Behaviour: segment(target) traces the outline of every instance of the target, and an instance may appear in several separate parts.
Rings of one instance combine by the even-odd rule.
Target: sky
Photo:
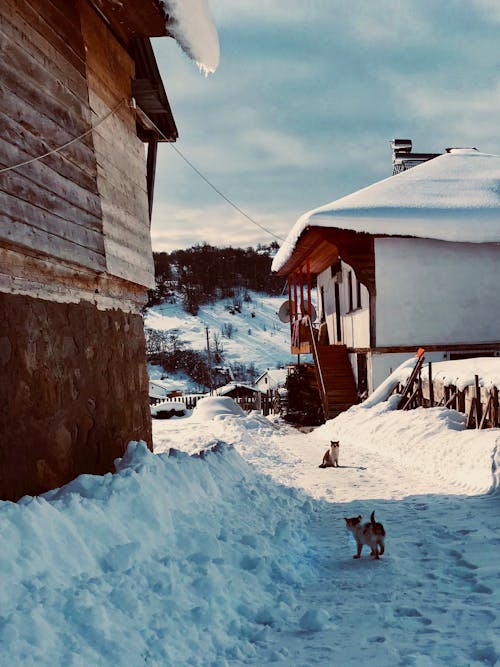
[[[152,226],[153,249],[171,250],[205,242],[219,246],[246,247],[283,239],[301,214],[392,174],[390,139],[411,138],[416,152],[440,152],[451,146],[473,146],[487,153],[499,154],[498,113],[500,102],[500,4],[494,0],[399,0],[312,0],[308,2],[256,0],[208,0],[220,39],[220,65],[215,74],[204,77],[171,38],[153,39],[154,49],[180,135],[176,146],[214,186],[270,234],[237,211],[199,177],[168,144],[160,145]]]

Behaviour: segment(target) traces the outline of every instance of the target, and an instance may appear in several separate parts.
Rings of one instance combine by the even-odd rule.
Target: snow
[[[330,203],[307,212],[299,218],[273,260],[272,271],[279,271],[290,258],[300,236],[308,226],[316,226],[349,230],[377,235],[410,236],[456,242],[495,243],[500,241],[500,229],[498,223],[500,212],[500,156],[482,153],[473,149],[453,149],[450,153],[446,153],[401,173],[378,182]]]
[[[185,403],[181,401],[166,400],[155,404],[150,409],[152,417],[162,416],[161,413],[172,413],[173,416],[179,416],[186,412],[187,408]],[[177,412],[177,415],[173,414]]]
[[[245,390],[249,392],[255,393],[256,391],[255,387],[247,384],[241,383],[230,383],[223,386],[217,388],[215,391],[216,394],[222,396],[226,395],[240,388]]]
[[[234,415],[242,418],[245,414],[241,408],[232,398],[224,396],[208,396],[199,400],[193,410],[192,415],[193,421],[198,421],[202,422],[222,416]]]
[[[162,0],[166,11],[172,20],[168,25],[168,31],[175,39],[185,53],[194,61],[205,75],[215,72],[219,64],[220,53],[218,35],[210,11],[207,0]]]
[[[500,358],[483,358],[456,360],[445,362],[432,363],[432,371],[433,379],[442,381],[445,386],[454,385],[461,391],[467,386],[471,386],[475,384],[475,375],[478,375],[479,385],[488,389],[494,386],[500,387]]]
[[[180,303],[164,303],[148,309],[145,316],[145,326],[160,331],[178,331],[181,340],[185,342],[186,347],[201,351],[206,350],[206,327],[208,327],[210,339],[213,343],[213,335],[218,335],[223,348],[225,365],[243,362],[247,365],[254,363],[258,373],[268,367],[284,366],[295,359],[290,352],[290,325],[280,321],[277,312],[286,297],[275,297],[249,291],[250,302],[243,300],[240,313],[231,314],[227,308],[232,302],[231,298],[201,305],[197,317],[186,313]],[[150,376],[151,380],[163,376],[157,367]],[[231,330],[231,337],[224,336],[222,332]],[[173,385],[177,388],[178,383],[174,380]]]
[[[254,412],[246,415],[227,397],[204,397],[190,417],[153,421],[155,455],[142,443],[131,443],[124,458],[116,460],[116,473],[102,476],[82,475],[66,486],[39,497],[0,503],[1,564],[0,571],[0,651],[8,667],[81,666],[219,666],[280,664],[294,666],[418,665],[435,667],[495,665],[500,663],[499,510],[500,429],[464,430],[465,415],[443,408],[396,411],[397,395],[384,402],[381,395],[369,405],[358,405],[308,434]],[[364,551],[361,560],[352,560],[356,548],[343,519],[360,514],[367,519],[373,510],[387,531],[386,553],[376,562]],[[478,361],[440,363],[439,373],[467,381]],[[318,469],[330,439],[340,439],[340,468]],[[496,366],[480,359],[482,379],[497,377]]]

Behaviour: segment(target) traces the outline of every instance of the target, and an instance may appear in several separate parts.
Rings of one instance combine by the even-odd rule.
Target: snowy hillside
[[[280,321],[277,314],[280,305],[285,301],[285,297],[274,297],[249,291],[250,301],[242,300],[240,312],[234,311],[232,299],[227,299],[200,306],[198,315],[194,316],[184,311],[181,303],[163,303],[148,310],[145,319],[145,327],[161,331],[177,331],[182,341],[189,347],[196,350],[206,350],[206,328],[207,326],[212,347],[214,335],[218,337],[223,348],[224,361],[222,365],[230,365],[235,363],[254,364],[258,374],[269,368],[280,367],[294,360],[290,354],[290,332],[289,325]]]

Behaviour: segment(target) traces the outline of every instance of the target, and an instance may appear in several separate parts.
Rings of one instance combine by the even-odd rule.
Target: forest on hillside
[[[269,245],[259,245],[255,248],[249,247],[245,249],[229,247],[218,248],[207,244],[197,245],[187,249],[153,253],[155,268],[156,287],[149,292],[148,307],[172,299],[177,295],[181,295],[185,310],[196,315],[201,304],[212,302],[217,299],[237,297],[247,289],[272,295],[280,294],[283,288],[284,278],[271,273],[272,258],[279,246],[275,241]]]

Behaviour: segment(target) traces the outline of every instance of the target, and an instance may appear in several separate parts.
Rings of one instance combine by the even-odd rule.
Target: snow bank
[[[219,64],[220,54],[218,35],[212,19],[207,0],[162,0],[167,12],[172,20],[168,25],[169,32],[175,39],[182,49],[198,66],[202,72],[206,74],[215,72]]]
[[[420,489],[416,486],[411,490],[415,493],[430,493],[433,487],[437,492],[476,494],[491,492],[498,486],[498,472],[500,457],[497,451],[497,440],[500,444],[500,429],[466,430],[466,416],[459,412],[440,407],[401,411],[396,410],[400,397],[396,395],[368,409],[360,405],[351,408],[315,431],[314,438],[321,438],[324,442],[330,439],[339,439],[344,449],[351,447],[377,455],[383,460],[400,462],[402,467],[410,469],[421,476]]]
[[[301,492],[282,487],[253,470],[232,447],[220,444],[196,457],[172,449],[171,455],[152,455],[143,443],[131,443],[124,458],[116,462],[117,474],[100,477],[83,475],[61,489],[36,498],[25,497],[18,503],[0,503],[0,531],[2,538],[0,601],[1,608],[0,647],[10,666],[70,665],[226,665],[250,658],[265,639],[269,629],[284,626],[296,602],[295,590],[309,579],[310,557],[305,527],[311,507]]]
[[[404,384],[409,377],[418,360],[417,356],[414,356],[404,362],[390,374],[382,384],[378,386],[374,392],[360,405],[365,408],[370,408],[388,399],[390,395],[399,384]]]
[[[234,415],[238,417],[244,417],[245,413],[240,407],[232,398],[223,396],[211,396],[200,399],[198,402],[192,413],[192,419],[196,421],[205,421],[228,415]]]
[[[165,416],[170,413],[173,416],[183,416],[186,412],[187,408],[185,403],[180,401],[175,401],[168,400],[157,403],[153,406],[151,406],[150,410],[153,417],[161,416],[163,412]]]
[[[442,381],[445,386],[454,385],[460,390],[475,384],[475,375],[478,375],[479,381],[479,385],[488,388],[495,386],[500,388],[500,358],[486,357],[482,358],[476,358],[432,363],[432,371],[433,379]]]

